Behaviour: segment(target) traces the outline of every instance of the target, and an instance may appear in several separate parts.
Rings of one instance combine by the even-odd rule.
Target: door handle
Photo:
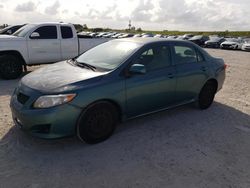
[[[207,69],[207,68],[203,66],[202,65],[201,70],[205,72]]]
[[[173,77],[174,79],[174,74],[173,73],[169,73],[168,76],[168,78],[172,79]]]

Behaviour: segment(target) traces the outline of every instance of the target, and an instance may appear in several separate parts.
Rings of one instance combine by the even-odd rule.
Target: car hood
[[[17,40],[23,40],[23,38],[21,37],[19,37],[11,35],[0,35],[0,41],[4,41]]]
[[[65,61],[57,63],[50,65],[48,65],[33,72],[27,75],[22,78],[21,83],[22,84],[29,87],[30,88],[43,92],[64,91],[72,89],[72,84],[79,82],[84,81],[91,79],[96,78],[100,79],[102,75],[107,74],[107,72],[95,72],[89,69],[82,68],[71,64]]]
[[[250,46],[250,43],[244,43],[243,46]]]
[[[240,44],[236,42],[225,41],[227,42],[223,42],[222,44],[226,44],[231,45]]]

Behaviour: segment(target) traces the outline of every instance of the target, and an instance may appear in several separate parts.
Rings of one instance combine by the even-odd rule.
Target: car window
[[[73,38],[73,33],[71,27],[65,26],[61,26],[61,34],[63,39],[72,38]]]
[[[41,27],[40,27],[33,32],[33,33],[35,32],[39,33],[40,36],[35,38],[38,39],[57,39],[57,30],[56,26],[43,26]]]
[[[150,71],[167,67],[171,65],[171,57],[170,48],[167,46],[157,46],[159,47],[150,48],[146,50],[137,58],[133,64],[141,64],[145,65],[147,71]]]
[[[191,63],[197,62],[197,58],[195,50],[193,48],[186,46],[174,46],[174,52],[176,64]]]

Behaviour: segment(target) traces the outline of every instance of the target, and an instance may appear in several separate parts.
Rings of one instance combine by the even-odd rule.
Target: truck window
[[[61,34],[63,39],[72,38],[73,38],[73,33],[71,27],[65,26],[61,26]]]
[[[35,32],[39,33],[40,36],[35,39],[57,39],[57,30],[56,26],[43,26],[41,27],[40,27],[33,32]]]

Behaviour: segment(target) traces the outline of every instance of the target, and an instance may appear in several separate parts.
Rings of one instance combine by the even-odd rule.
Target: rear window
[[[63,39],[72,38],[73,38],[73,33],[71,27],[65,26],[61,26],[61,34]]]

